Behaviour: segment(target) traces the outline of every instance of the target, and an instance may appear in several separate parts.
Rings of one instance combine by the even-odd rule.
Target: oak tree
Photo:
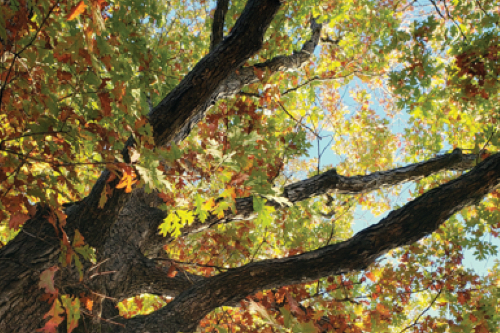
[[[286,0],[207,1],[181,0],[3,0],[0,5],[0,332],[463,332],[490,333],[499,328],[500,270],[496,260],[487,271],[476,271],[464,265],[464,255],[481,260],[495,255],[500,226],[499,80],[500,70],[500,7],[494,1]],[[368,214],[369,223],[362,229],[362,212]]]

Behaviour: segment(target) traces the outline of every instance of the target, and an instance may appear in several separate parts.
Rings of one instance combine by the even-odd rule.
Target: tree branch
[[[322,25],[318,24],[312,18],[311,23],[312,35],[310,39],[305,42],[301,50],[290,55],[278,56],[263,63],[258,63],[252,66],[240,68],[232,71],[228,77],[223,81],[219,85],[203,108],[200,108],[199,113],[186,123],[182,128],[175,136],[173,140],[179,142],[189,135],[191,130],[204,116],[207,111],[218,100],[224,98],[228,98],[240,93],[242,88],[250,84],[259,82],[260,80],[256,73],[256,69],[264,71],[270,75],[280,71],[293,71],[303,66],[310,58],[319,42]]]
[[[221,84],[234,70],[242,65],[245,61],[262,47],[263,41],[263,36],[280,5],[280,0],[249,0],[242,13],[232,30],[231,34],[211,52],[197,63],[193,69],[152,111],[149,118],[154,130],[155,144],[160,145],[167,144],[175,138],[177,133],[188,126],[189,131],[202,118],[204,113],[212,103],[211,98]]]
[[[363,230],[348,240],[299,255],[286,258],[266,260],[230,270],[201,282],[188,289],[162,309],[148,316],[139,316],[129,320],[121,320],[127,328],[113,327],[113,332],[191,332],[195,330],[198,323],[207,313],[224,304],[237,302],[260,290],[313,281],[323,277],[364,270],[378,258],[392,249],[411,244],[429,235],[436,230],[452,215],[467,206],[474,204],[500,185],[500,152],[486,159],[467,174],[429,191],[401,208],[392,212],[378,223]]]
[[[458,148],[452,153],[438,156],[425,161],[386,171],[381,171],[366,175],[360,175],[348,177],[337,174],[334,168],[323,173],[284,187],[283,198],[293,204],[317,196],[329,193],[350,194],[366,193],[375,190],[417,180],[445,170],[464,171],[473,167],[477,156],[473,154],[463,154]],[[224,217],[221,219],[214,215],[210,215],[204,223],[197,219],[190,225],[182,229],[182,235],[198,232],[220,223],[227,223],[234,220],[242,220],[254,217],[253,202],[253,197],[236,199],[236,214],[230,209],[224,212]],[[266,204],[281,209],[282,204],[269,199]],[[155,229],[161,224],[163,220],[158,220]],[[159,239],[158,234],[151,237]],[[152,245],[154,240],[150,239]]]
[[[210,51],[213,51],[218,44],[223,40],[223,34],[224,22],[226,14],[228,10],[229,0],[218,0],[217,3],[214,14],[214,20],[212,26],[212,30],[210,47]]]
[[[158,295],[174,297],[178,296],[181,292],[190,288],[190,287],[206,278],[183,271],[178,271],[174,277],[168,277],[168,268],[163,268],[156,266],[154,262],[150,260],[145,259],[140,262],[135,263],[130,266],[127,271],[120,273],[126,277],[120,285],[118,289],[113,290],[113,294],[109,296],[116,297],[119,301],[131,297],[144,293],[148,293]]]

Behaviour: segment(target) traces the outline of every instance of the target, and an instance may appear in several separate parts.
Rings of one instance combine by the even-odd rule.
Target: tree
[[[1,3],[0,39],[1,165],[0,331],[5,332],[126,332],[257,331],[360,332],[407,331],[438,332],[493,332],[500,325],[498,261],[487,275],[462,266],[465,250],[473,249],[478,260],[497,253],[491,238],[498,238],[500,166],[498,119],[500,56],[499,8],[493,1],[337,1],[219,0],[215,3],[200,1],[38,1],[12,0]],[[353,235],[351,224],[358,209],[389,215]],[[327,137],[340,160],[334,167],[322,165],[321,141]],[[391,125],[391,120],[406,116],[404,131]],[[395,198],[404,192],[409,201],[397,208]],[[316,142],[319,155],[309,160],[311,142]],[[409,190],[400,184],[414,183]]]

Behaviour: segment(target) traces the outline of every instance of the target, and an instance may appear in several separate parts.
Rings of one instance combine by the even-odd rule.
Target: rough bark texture
[[[225,17],[228,10],[229,4],[229,0],[218,0],[214,15],[214,20],[212,26],[212,30],[210,48],[211,51],[215,49],[215,48],[223,39],[223,33]]]
[[[210,278],[180,274],[173,278],[167,275],[168,266],[159,268],[154,259],[161,255],[162,245],[172,239],[158,236],[157,229],[166,214],[157,208],[161,201],[156,194],[147,194],[138,189],[129,194],[116,188],[102,209],[98,207],[99,198],[110,176],[105,170],[88,197],[67,209],[66,231],[70,238],[78,228],[87,243],[96,248],[99,265],[91,271],[87,268],[84,283],[95,297],[93,313],[82,317],[75,332],[189,332],[195,329],[200,319],[218,306],[233,304],[258,290],[314,280],[325,276],[363,269],[390,249],[409,244],[431,233],[456,211],[479,200],[500,183],[500,154],[495,154],[459,178],[428,192],[390,215],[379,223],[364,230],[346,241],[297,256],[254,263]],[[280,5],[279,0],[250,0],[230,35],[219,43],[151,113],[150,121],[154,128],[155,141],[159,145],[184,139],[216,99],[232,96],[248,84],[258,81],[254,68],[267,69],[272,72],[297,69],[309,59],[319,41],[321,26],[312,21],[312,38],[304,44],[301,51],[246,68],[240,66],[261,47],[263,35]],[[39,300],[43,293],[39,286],[41,272],[58,263],[60,252],[60,236],[47,220],[49,212],[40,206],[36,216],[27,222],[17,237],[0,250],[0,332],[32,332],[43,325],[43,316],[49,309],[49,303]],[[458,151],[405,167],[364,176],[343,177],[333,169],[317,176],[286,186],[282,194],[291,204],[327,193],[360,193],[421,178],[443,170],[466,170],[473,167],[476,156],[462,154]],[[115,320],[126,326],[111,324],[108,320],[118,315],[114,302],[145,292],[176,297],[168,306],[148,316]],[[211,216],[204,225],[198,221],[183,229],[183,236],[214,225],[253,217],[253,199],[249,197],[237,200],[237,215],[228,212],[222,220]],[[79,295],[77,277],[73,266],[56,273],[56,287],[65,293]],[[282,208],[277,202],[269,201],[269,205]]]
[[[218,100],[224,98],[228,98],[240,93],[242,88],[250,84],[259,82],[259,78],[256,73],[256,69],[263,71],[271,75],[277,72],[288,71],[294,71],[307,63],[318,44],[321,32],[322,25],[317,24],[313,18],[310,25],[312,34],[311,38],[305,42],[301,50],[289,55],[278,56],[263,63],[258,63],[252,66],[246,67],[235,67],[231,73],[217,88],[212,94],[207,102],[180,128],[172,140],[178,143],[188,136],[192,129],[200,120],[204,118],[207,111]]]
[[[188,124],[193,117],[205,111],[212,103],[211,96],[219,86],[235,69],[240,67],[247,59],[261,49],[263,42],[263,36],[280,5],[280,0],[249,0],[239,19],[223,43],[219,44],[214,50],[204,57],[167,97],[154,108],[150,114],[150,121],[153,126],[156,145],[165,144],[173,140],[176,134]]]

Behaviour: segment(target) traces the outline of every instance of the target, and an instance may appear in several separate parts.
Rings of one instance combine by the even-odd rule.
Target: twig
[[[109,260],[111,259],[109,258],[107,258],[103,260],[99,263],[98,263],[89,269],[89,272],[93,270]]]
[[[298,124],[299,124],[304,128],[311,132],[315,137],[320,139],[321,137],[310,128],[307,126],[306,126],[300,122],[291,114],[286,110],[280,101],[277,101],[277,102],[285,113],[291,118]]]
[[[117,322],[111,321],[113,320],[108,319],[98,316],[98,319],[109,323],[111,324],[118,325],[125,328],[125,325]],[[93,315],[89,312],[82,308],[79,310],[81,311],[86,315],[94,318],[95,316]]]
[[[98,272],[90,276],[89,279],[92,279],[97,276],[106,275],[116,273],[119,271],[107,271],[105,272]]]
[[[420,314],[411,325],[409,325],[399,332],[401,333],[415,326],[423,315],[431,308],[436,301],[437,299],[440,295],[444,288],[445,287],[442,287],[434,298],[425,310],[422,312]]]
[[[5,82],[2,85],[0,89],[0,105],[2,102],[3,98],[3,94],[7,85],[10,81],[8,79],[13,68],[16,60],[20,57],[21,53],[25,51],[27,48],[31,46],[36,39],[39,33],[47,20],[56,7],[58,7],[60,0],[56,0],[58,1],[49,9],[49,11],[43,20],[32,38],[20,51],[13,53],[14,55],[11,64],[7,73]]]

